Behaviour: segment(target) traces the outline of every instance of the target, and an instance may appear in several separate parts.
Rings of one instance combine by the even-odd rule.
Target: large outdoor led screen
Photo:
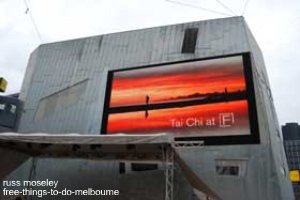
[[[105,109],[102,130],[104,133],[111,134],[123,133],[128,134],[148,134],[169,133],[174,135],[177,139],[190,140],[199,139],[210,140],[210,138],[218,138],[222,141],[231,143],[244,139],[243,143],[252,143],[257,142],[257,124],[250,65],[250,54],[241,54],[238,55],[200,60],[196,60],[143,67],[112,71],[109,74]]]

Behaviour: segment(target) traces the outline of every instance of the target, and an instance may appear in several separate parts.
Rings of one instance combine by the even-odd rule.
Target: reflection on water
[[[160,133],[165,132],[174,134],[177,136],[206,136],[229,135],[246,135],[250,133],[248,114],[248,107],[247,100],[242,100],[230,102],[201,105],[179,108],[174,108],[155,110],[150,110],[146,119],[144,111],[113,114],[109,114],[107,132],[110,134],[118,133],[139,134]]]

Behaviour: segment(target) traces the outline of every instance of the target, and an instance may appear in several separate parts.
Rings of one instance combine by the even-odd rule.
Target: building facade
[[[282,126],[282,130],[284,141],[284,145],[287,158],[288,165],[290,170],[300,170],[300,127],[298,123],[286,123],[286,124]],[[300,186],[299,182],[293,182],[293,187],[296,199],[300,199]]]
[[[38,132],[51,133],[59,133],[104,134],[103,130],[109,131],[110,126],[103,123],[108,123],[109,114],[116,111],[109,108],[107,90],[108,84],[112,76],[122,75],[122,71],[137,68],[144,66],[171,65],[175,68],[184,72],[186,68],[176,68],[177,64],[186,61],[196,61],[209,63],[211,59],[217,59],[238,56],[244,60],[244,71],[247,76],[247,88],[253,92],[245,94],[241,90],[233,92],[224,87],[222,92],[210,94],[206,93],[207,99],[196,102],[218,102],[223,99],[227,100],[243,98],[247,100],[247,105],[250,118],[241,122],[251,132],[243,133],[235,130],[235,135],[220,135],[224,133],[215,133],[215,137],[205,137],[200,140],[204,145],[177,148],[177,154],[189,167],[192,173],[197,176],[223,199],[233,200],[274,199],[293,199],[292,188],[288,178],[288,170],[283,147],[283,143],[274,107],[262,53],[247,25],[243,17],[232,17],[151,28],[97,36],[41,45],[31,54],[19,98],[25,103],[18,131],[25,134]],[[163,185],[160,179],[162,172],[158,169],[145,172],[124,174],[119,160],[111,161],[90,161],[78,159],[31,158],[6,178],[12,180],[17,177],[30,178],[36,180],[49,178],[58,180],[71,188],[79,188],[91,185],[111,188],[118,187],[124,192],[120,199],[163,199]],[[173,199],[196,199],[194,189],[186,184],[186,180],[179,174],[175,184],[176,192]],[[147,109],[175,106],[174,102],[161,105],[149,105],[154,97],[146,95],[145,118],[151,119],[153,111]],[[226,122],[232,115],[223,116]],[[196,103],[192,101],[183,103],[184,105]],[[137,126],[141,124],[135,123],[130,126]],[[138,107],[125,109],[138,109],[142,108]],[[132,168],[128,171],[136,171]]]
[[[18,128],[17,126],[18,126],[21,114],[22,107],[22,103],[18,98],[18,94],[11,94],[13,95],[4,96],[0,96],[0,133],[3,132],[16,132]]]

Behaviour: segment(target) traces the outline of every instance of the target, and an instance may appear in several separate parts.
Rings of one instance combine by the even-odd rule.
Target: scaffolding
[[[163,148],[163,158],[165,174],[165,200],[173,200],[173,198],[174,190],[173,192],[174,186],[174,153],[173,148]]]
[[[111,136],[70,134],[30,134],[6,133],[0,135],[0,152],[1,160],[5,165],[0,166],[0,179],[4,178],[15,169],[31,157],[60,158],[76,158],[104,160],[126,160],[131,161],[136,160],[143,161],[156,160],[162,162],[165,176],[165,200],[174,200],[174,177],[175,163],[179,166],[182,174],[186,177],[192,187],[207,194],[207,198],[221,199],[205,184],[191,168],[180,156],[180,148],[191,148],[203,146],[203,142],[174,142],[174,138],[168,134],[142,135],[123,135],[123,134]],[[31,170],[31,175],[35,172]],[[31,166],[34,167],[34,161]]]

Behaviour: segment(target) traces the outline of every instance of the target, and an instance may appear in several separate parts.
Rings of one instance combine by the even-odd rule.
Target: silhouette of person
[[[147,119],[149,115],[148,110],[148,109],[150,98],[147,94],[145,99],[146,103],[146,107],[145,114],[145,119]]]
[[[224,96],[224,100],[227,101],[228,94],[227,87],[225,87]]]
[[[146,110],[145,113],[145,119],[147,119],[149,115],[148,112],[148,110]]]
[[[149,105],[150,98],[147,94],[146,97],[146,105]]]

